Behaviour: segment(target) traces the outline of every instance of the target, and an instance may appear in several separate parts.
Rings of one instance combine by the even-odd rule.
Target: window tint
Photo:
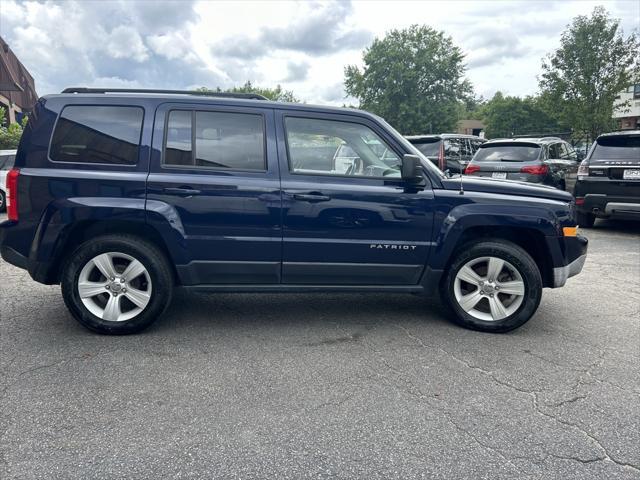
[[[266,166],[264,148],[264,127],[262,115],[227,112],[195,111],[195,129],[192,133],[194,114],[188,111],[171,111],[168,119],[164,163],[168,165],[178,165],[198,167],[246,170],[265,170]],[[195,136],[195,149],[193,149],[192,140]]]
[[[597,140],[595,147],[590,158],[594,159],[611,160],[633,160],[637,161],[640,157],[640,137],[636,136],[613,136],[603,137]]]
[[[470,144],[471,144],[472,154],[473,156],[484,142],[480,140],[476,139],[471,139]]]
[[[13,167],[15,158],[15,156],[11,155],[6,155],[4,156],[0,156],[0,169],[3,170],[9,170]]]
[[[559,143],[556,143],[549,145],[549,158],[552,159],[561,159],[562,157],[561,144]]]
[[[466,138],[462,139],[461,140],[462,152],[462,156],[466,159],[470,159],[473,155],[474,154],[474,150],[472,149],[470,139]]]
[[[433,156],[438,156],[440,146],[441,142],[437,138],[432,141],[427,143],[423,142],[424,143],[417,143],[413,145],[424,155],[430,157]]]
[[[444,140],[444,147],[445,157],[452,157],[456,158],[461,156],[463,147],[461,139],[452,138]]]
[[[164,163],[172,165],[193,165],[192,146],[192,111],[171,111],[169,114],[166,141],[165,154]]]
[[[143,109],[138,107],[108,106],[67,106],[63,110],[57,122],[53,136],[50,151],[50,158],[54,161],[84,163],[117,164],[133,165],[137,163],[140,138],[142,129]]]
[[[365,176],[400,176],[400,159],[379,136],[366,126],[349,122],[289,117],[285,119],[290,168],[295,173]]]
[[[486,146],[481,147],[477,152],[473,159],[474,162],[489,162],[493,161],[502,162],[510,162],[533,161],[538,159],[540,154],[541,149],[538,145],[520,144],[499,144],[489,145],[485,144]]]

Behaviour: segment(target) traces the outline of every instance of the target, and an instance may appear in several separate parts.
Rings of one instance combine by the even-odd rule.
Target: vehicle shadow
[[[431,322],[435,324],[449,323],[444,308],[437,299],[427,299],[418,295],[369,293],[355,294],[319,293],[299,294],[232,294],[192,292],[182,289],[177,289],[172,303],[166,312],[148,331],[157,333],[175,330],[211,329],[216,330],[238,329],[260,329],[261,327],[342,325],[347,326],[368,326],[400,319],[404,322],[408,321]]]
[[[589,229],[584,229],[584,231],[605,231],[619,233],[631,233],[640,234],[640,221],[629,221],[609,219],[597,219],[593,227]]]

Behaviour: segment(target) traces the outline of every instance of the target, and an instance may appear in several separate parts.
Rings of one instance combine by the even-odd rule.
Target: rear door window
[[[549,146],[549,158],[552,159],[559,159],[563,158],[562,155],[562,149],[561,151],[562,144],[560,143],[555,143],[550,145]]]
[[[212,111],[192,111],[174,110],[169,113],[167,125],[164,164],[168,166],[186,166],[198,168],[266,171],[264,124],[263,116],[258,114]]]
[[[64,108],[56,124],[51,143],[49,156],[52,161],[97,164],[134,165],[138,162],[139,147],[142,129],[143,109],[139,107],[119,106],[101,106],[73,105]]]

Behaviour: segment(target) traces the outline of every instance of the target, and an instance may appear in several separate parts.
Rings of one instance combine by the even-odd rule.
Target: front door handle
[[[331,200],[331,197],[322,194],[318,192],[312,192],[308,193],[297,193],[292,195],[295,200],[308,202],[312,203],[325,202]]]
[[[167,187],[162,189],[164,193],[176,195],[181,196],[188,196],[197,195],[201,193],[201,191],[197,189],[194,189],[186,187]]]

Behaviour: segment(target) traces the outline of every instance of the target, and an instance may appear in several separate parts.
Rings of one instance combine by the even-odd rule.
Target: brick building
[[[7,124],[20,121],[25,114],[29,113],[35,104],[38,98],[35,88],[34,79],[9,47],[7,43],[0,37],[0,107],[5,108],[5,123]]]

